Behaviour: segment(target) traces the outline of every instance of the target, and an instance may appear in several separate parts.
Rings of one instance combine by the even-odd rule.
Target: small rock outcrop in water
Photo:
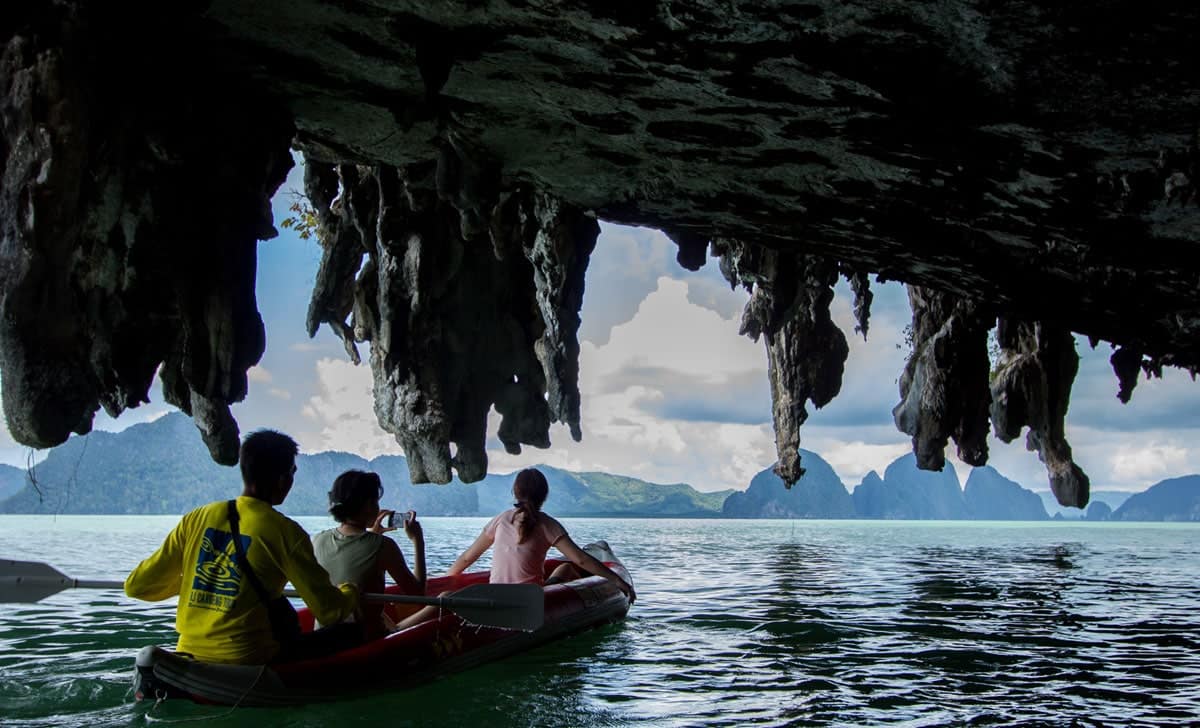
[[[827,313],[834,278],[850,278],[861,332],[869,331],[869,272],[913,285],[914,347],[894,415],[923,468],[938,468],[950,439],[965,462],[983,464],[988,423],[1004,441],[1021,436],[1043,458],[1058,502],[1083,507],[1089,498],[1088,478],[1073,460],[1063,425],[1075,370],[1071,331],[1116,344],[1114,394],[1128,401],[1140,373],[1200,365],[1200,257],[1200,137],[1191,90],[1200,71],[1193,45],[1200,8],[1193,3],[1088,5],[1026,0],[1009,4],[820,2],[780,6],[752,1],[610,4],[569,0],[554,4],[450,2],[400,5],[267,0],[251,3],[102,3],[91,0],[11,2],[0,20],[0,355],[6,422],[17,441],[44,448],[88,429],[98,407],[114,415],[143,401],[156,370],[172,403],[193,416],[214,459],[233,462],[238,432],[228,406],[246,395],[246,374],[265,342],[254,298],[255,241],[274,235],[268,202],[287,172],[291,143],[305,152],[326,250],[308,324],[334,327],[357,359],[357,342],[369,342],[379,420],[405,448],[414,480],[478,479],[485,471],[483,428],[491,406],[501,414],[504,447],[544,446],[554,420],[580,437],[576,334],[582,283],[597,219],[663,228],[679,246],[680,265],[693,270],[714,254],[733,283],[752,289],[742,329],[768,347],[780,477],[792,483],[804,473],[796,447],[809,404],[820,408],[838,394],[847,345]],[[999,316],[1002,365],[989,387],[985,339]]]

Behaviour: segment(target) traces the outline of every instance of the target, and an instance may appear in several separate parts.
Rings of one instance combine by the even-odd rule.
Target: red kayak
[[[335,700],[364,689],[403,688],[518,653],[559,638],[625,618],[629,607],[628,598],[611,582],[601,577],[590,576],[574,581],[544,587],[544,622],[540,628],[527,632],[471,624],[448,610],[433,619],[349,650],[318,659],[271,665],[231,665],[200,662],[157,646],[142,648],[137,657],[137,699],[181,697],[208,704],[280,706]],[[427,593],[432,595],[488,582],[489,572],[471,572],[453,577],[433,577],[427,582]],[[629,574],[603,540],[584,548],[629,582]],[[312,630],[313,620],[307,609],[300,609],[302,629]],[[390,615],[398,621],[406,613],[389,604]],[[545,562],[546,575],[563,562],[552,559]]]

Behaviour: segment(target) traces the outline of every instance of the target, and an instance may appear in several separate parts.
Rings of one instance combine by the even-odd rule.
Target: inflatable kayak
[[[528,632],[470,624],[451,612],[356,647],[319,659],[268,665],[232,665],[201,662],[155,645],[141,649],[136,660],[135,693],[138,700],[185,698],[201,703],[254,706],[283,706],[333,700],[365,690],[404,688],[518,653],[559,638],[624,618],[629,608],[627,597],[606,578],[592,576],[544,587],[545,615],[541,628]],[[453,577],[435,577],[428,580],[427,593],[432,595],[488,582],[489,572],[469,572]],[[628,581],[629,574],[604,541],[587,545],[585,549]],[[313,620],[307,609],[300,609],[302,629],[312,630]],[[547,559],[544,572],[548,574],[563,561]],[[398,621],[404,615],[403,611],[388,614]]]

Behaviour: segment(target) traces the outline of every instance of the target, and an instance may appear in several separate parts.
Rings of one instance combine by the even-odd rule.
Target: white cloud
[[[1152,481],[1161,479],[1172,473],[1176,472],[1188,462],[1188,449],[1168,443],[1151,442],[1141,445],[1122,445],[1109,458],[1113,474],[1118,478],[1139,479]]]
[[[846,442],[826,437],[823,441],[808,444],[807,448],[816,452],[831,465],[847,487],[852,490],[872,469],[882,476],[884,471],[893,461],[909,452],[911,448],[908,442],[897,442],[885,444],[870,444],[858,440]]]
[[[260,366],[252,366],[247,372],[247,377],[250,382],[255,383],[267,384],[273,381],[272,374],[266,369]]]
[[[703,389],[693,396],[720,400],[728,383],[751,372],[765,381],[766,355],[762,345],[737,335],[737,322],[689,300],[689,281],[660,277],[655,288],[637,307],[633,319],[612,328],[607,342],[599,346],[584,340],[580,349],[583,442],[572,444],[564,427],[555,427],[551,434],[554,445],[548,450],[528,449],[517,457],[500,451],[489,451],[490,469],[500,472],[538,463],[575,470],[599,470],[625,474],[655,482],[687,482],[701,490],[744,489],[755,474],[773,461],[773,436],[769,426],[660,417],[652,413],[667,395],[671,376],[697,382]],[[638,370],[653,371],[657,376],[638,380]],[[496,432],[498,416],[493,415],[490,431]]]
[[[668,369],[701,378],[713,386],[720,386],[730,375],[748,371],[766,371],[766,356],[762,344],[737,335],[737,320],[723,318],[712,310],[692,303],[688,299],[689,282],[665,277],[658,278],[657,288],[642,301],[633,319],[613,328],[608,344],[600,346],[584,341],[581,346],[581,379],[592,385],[626,367],[649,366]]]
[[[282,400],[289,400],[293,397],[289,391],[277,387],[269,388],[268,393],[272,396]]]
[[[308,399],[301,411],[303,415],[314,423],[316,430],[298,432],[297,438],[304,450],[310,452],[337,450],[354,453],[369,459],[382,454],[401,454],[402,450],[392,435],[383,431],[376,418],[373,406],[371,369],[365,365],[356,366],[349,361],[327,358],[315,361],[316,385],[317,393]]]

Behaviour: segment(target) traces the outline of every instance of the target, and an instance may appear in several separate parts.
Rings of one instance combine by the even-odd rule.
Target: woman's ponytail
[[[532,533],[537,524],[538,514],[548,495],[548,484],[543,474],[535,469],[524,469],[517,474],[513,487],[513,494],[516,500],[512,520],[517,525],[518,533],[518,543],[523,543]]]

